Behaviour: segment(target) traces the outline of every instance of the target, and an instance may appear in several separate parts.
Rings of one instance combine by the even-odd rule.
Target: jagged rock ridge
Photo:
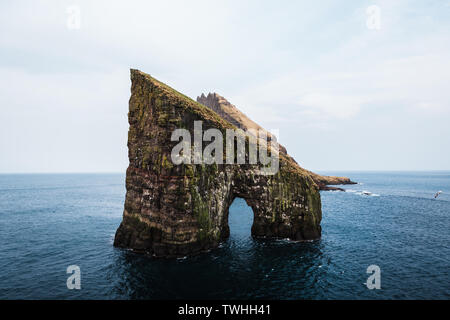
[[[264,131],[269,141],[272,139],[272,134],[250,119],[243,113],[234,105],[229,102],[223,97],[216,93],[209,93],[206,97],[202,92],[201,96],[197,97],[197,102],[198,102],[208,107],[214,111],[221,116],[221,117],[237,127],[245,131],[252,129],[257,132],[259,130]],[[286,148],[279,144],[279,148],[280,152],[287,154]]]
[[[264,130],[269,138],[272,134],[250,119],[234,105],[232,104],[219,94],[215,93],[208,93],[208,96],[203,93],[197,97],[197,102],[198,102],[210,108],[226,120],[235,125],[239,128],[245,131],[250,129],[259,130]],[[338,190],[345,191],[341,188],[331,187],[328,185],[335,185],[356,184],[352,181],[349,178],[345,177],[325,176],[314,173],[310,171],[307,171],[317,185],[319,186],[320,190]],[[278,149],[293,161],[296,162],[292,157],[288,155],[286,148],[280,144]]]

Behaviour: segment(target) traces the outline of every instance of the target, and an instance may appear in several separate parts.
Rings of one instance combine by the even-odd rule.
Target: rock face
[[[178,128],[187,129],[193,135],[194,121],[203,121],[203,130],[217,128],[225,135],[225,129],[236,129],[236,124],[223,118],[209,108],[183,95],[148,75],[137,70],[131,70],[131,96],[129,102],[129,132],[128,136],[129,164],[126,175],[126,195],[123,218],[115,236],[114,245],[163,257],[175,257],[198,253],[215,247],[229,236],[228,210],[235,197],[242,197],[252,209],[254,214],[252,235],[256,237],[278,237],[296,240],[309,240],[321,238],[321,205],[319,189],[309,172],[299,167],[297,163],[283,153],[279,152],[279,171],[274,175],[259,175],[261,166],[253,164],[183,164],[175,165],[171,160],[171,150],[178,142],[171,141],[171,132]]]
[[[197,102],[201,103],[217,113],[224,119],[239,128],[245,131],[252,129],[256,131],[260,130],[264,131],[270,142],[272,136],[271,133],[266,130],[256,123],[250,119],[242,112],[223,97],[216,93],[209,93],[206,97],[202,92],[201,96],[197,97]],[[287,154],[286,148],[279,144],[279,149],[281,153]]]
[[[202,93],[201,96],[196,97],[198,102],[210,108],[226,120],[243,130],[255,129],[256,130],[262,130],[266,131],[267,137],[272,136],[268,132],[259,125],[250,119],[242,112],[223,97],[216,93],[209,93],[206,95]],[[308,171],[308,173],[314,181],[319,187],[320,190],[336,190],[345,191],[341,188],[331,187],[328,185],[334,185],[357,184],[346,177],[324,176]],[[288,155],[286,148],[281,145],[279,145],[280,152],[285,154],[290,159],[295,162],[293,158]]]

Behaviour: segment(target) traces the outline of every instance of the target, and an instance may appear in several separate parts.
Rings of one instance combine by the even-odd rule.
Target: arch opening
[[[225,218],[225,223],[227,227],[228,231],[228,237],[237,238],[247,238],[252,236],[252,229],[254,222],[255,215],[253,209],[249,206],[244,198],[238,197],[234,197],[227,211],[227,215]]]

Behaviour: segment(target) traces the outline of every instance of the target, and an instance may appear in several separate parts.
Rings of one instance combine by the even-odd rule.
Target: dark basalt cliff
[[[131,70],[131,95],[129,103],[129,132],[128,136],[129,164],[126,176],[126,195],[123,218],[115,236],[114,245],[163,257],[185,256],[217,247],[219,243],[229,236],[228,210],[235,197],[244,198],[255,214],[251,234],[256,237],[278,237],[296,240],[309,240],[321,238],[321,205],[319,189],[308,171],[303,169],[283,151],[279,153],[279,171],[274,175],[260,175],[261,165],[247,164],[242,165],[232,164],[186,164],[174,165],[171,159],[171,150],[178,142],[171,141],[171,132],[178,128],[187,129],[193,135],[194,121],[203,120],[203,130],[217,128],[225,135],[225,129],[236,129],[236,124],[221,116],[209,108],[183,95],[148,75],[137,70]]]

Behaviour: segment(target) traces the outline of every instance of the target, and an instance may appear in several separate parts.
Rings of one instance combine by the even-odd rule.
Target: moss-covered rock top
[[[148,74],[136,69],[131,69],[131,80],[138,77],[141,77],[159,89],[161,92],[169,102],[171,104],[177,105],[185,109],[187,109],[198,115],[201,118],[208,121],[212,121],[216,125],[218,129],[236,129],[236,127],[227,121],[222,118],[216,113],[210,109],[172,88],[166,84],[160,81],[153,77]]]

